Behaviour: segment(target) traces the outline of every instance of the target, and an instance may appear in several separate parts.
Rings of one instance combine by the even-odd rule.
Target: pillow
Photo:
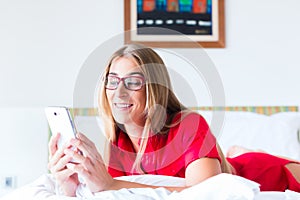
[[[222,149],[225,154],[230,146],[237,145],[252,149],[260,149],[274,155],[284,156],[298,160],[300,160],[300,146],[297,134],[300,123],[296,124],[295,121],[300,122],[295,119],[297,116],[300,120],[300,115],[292,114],[288,116],[288,114],[276,115],[270,116],[249,112],[230,111],[226,111],[223,127],[220,134],[216,135],[216,136]],[[212,111],[198,111],[207,121],[210,125],[212,118]],[[217,114],[222,111],[215,111],[215,114]],[[212,126],[211,129],[214,131]]]
[[[185,186],[185,179],[183,178],[170,176],[162,175],[156,175],[147,174],[143,175],[136,175],[126,176],[116,177],[115,179],[128,181],[135,182],[143,184],[148,184],[158,186],[171,186],[176,187]]]
[[[296,129],[300,130],[300,112],[281,112],[279,113],[278,113],[271,115],[272,118],[277,120],[282,121],[286,123],[294,129]]]
[[[132,199],[163,200],[161,199],[170,200],[174,200],[187,199],[191,200],[206,199],[214,200],[225,199],[253,199],[259,192],[259,184],[241,177],[225,173],[222,173],[209,178],[202,182],[187,188],[179,192],[171,192],[161,187],[155,189],[149,188],[130,188],[128,189],[124,188],[120,190],[111,190],[99,192],[92,194],[85,184],[81,184],[77,189],[76,194],[78,198],[89,199]],[[125,176],[119,177],[116,179],[137,182],[150,185],[163,186],[184,186],[185,184],[184,178],[180,178],[168,176],[156,175],[136,175],[132,176]]]

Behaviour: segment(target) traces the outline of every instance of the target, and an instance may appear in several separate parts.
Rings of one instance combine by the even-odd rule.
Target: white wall
[[[298,11],[300,7],[300,2],[296,0],[289,0],[285,1],[275,0],[266,0],[262,1],[256,0],[252,1],[226,0],[226,20],[227,48],[223,50],[209,50],[207,51],[215,63],[223,80],[228,105],[284,105],[288,104],[293,105],[300,105],[300,97],[298,93],[300,85],[299,50],[300,40],[299,36],[300,32],[299,19],[300,21],[300,14]]]
[[[0,99],[1,127],[7,127],[1,130],[0,163],[0,175],[18,175],[18,187],[33,180],[41,174],[46,172],[47,159],[47,126],[43,113],[43,107],[49,105],[61,105],[72,106],[73,91],[78,73],[85,60],[96,47],[113,36],[123,31],[123,0],[112,0],[108,1],[90,0],[85,1],[75,0],[46,0],[42,1],[34,0],[1,0],[0,5]],[[223,81],[227,105],[300,105],[300,97],[298,93],[300,89],[299,79],[300,69],[299,65],[300,29],[299,25],[300,15],[300,1],[296,0],[261,0],[226,0],[226,49],[207,49],[206,51],[213,61]],[[189,54],[196,57],[196,51],[192,49],[183,49]],[[19,115],[15,120],[14,115]]]

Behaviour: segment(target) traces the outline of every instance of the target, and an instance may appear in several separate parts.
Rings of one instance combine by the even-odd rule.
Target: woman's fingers
[[[67,178],[74,174],[75,174],[75,172],[67,168],[66,169],[61,171],[57,173],[58,176]]]
[[[61,183],[62,183],[72,175],[76,173],[72,170],[67,168],[65,169],[60,171],[55,174],[57,180]]]
[[[57,144],[60,137],[60,133],[55,134],[57,135],[52,135],[50,139],[48,147],[49,149],[49,153],[50,155],[49,154],[50,157],[54,155],[54,154],[57,150],[58,149]]]
[[[80,174],[80,176],[86,180],[89,180],[91,175],[91,174],[83,165],[71,163],[68,163],[67,165],[67,169],[73,172],[74,173]]]
[[[95,160],[102,159],[94,143],[90,140],[84,135],[80,133],[77,134],[77,139],[75,139],[71,140],[71,145],[72,145],[78,149],[82,152],[84,156],[89,157],[93,160]]]
[[[101,154],[97,150],[96,146],[87,137],[82,134],[78,134],[77,139],[73,139],[70,143],[75,149],[68,148],[64,150],[65,155],[71,157],[76,162],[66,163],[66,167],[83,178],[86,184],[90,189],[93,192],[101,191],[105,189],[113,181],[112,177],[108,173],[103,161]],[[80,154],[76,149],[80,150],[84,154]]]
[[[66,155],[70,156],[74,160],[74,164],[79,163],[83,166],[86,170],[91,171],[93,170],[94,165],[90,158],[88,157],[83,156],[83,155],[76,152],[72,150],[68,149],[67,148],[64,152]]]
[[[79,132],[80,133],[76,133],[78,134],[76,135],[78,139],[79,139],[85,142],[87,145],[92,146],[95,144],[87,137],[83,134]]]
[[[51,163],[49,163],[48,168],[49,166],[49,171],[50,169],[51,173],[55,173],[60,171],[64,169],[67,163],[69,163],[71,160],[73,158],[67,155],[59,159],[59,161],[54,165]]]
[[[84,182],[91,191],[92,192],[97,192],[105,190],[112,184],[114,179],[111,176],[107,171],[105,167],[102,163],[97,162],[97,165],[91,163],[89,158],[86,158],[83,163],[77,164],[73,163],[69,163],[67,164],[67,168],[71,170],[75,173],[76,173],[84,179]]]
[[[69,142],[61,146],[58,146],[58,143],[61,136],[60,134],[57,134],[52,136],[50,140],[48,145],[49,151],[49,157],[48,168],[51,172],[57,181],[60,188],[63,194],[70,196],[75,196],[76,188],[77,188],[79,183],[78,179],[78,175],[72,170],[68,169],[66,165],[70,162],[72,161],[72,157],[64,153],[64,149],[72,148],[72,144],[71,146]]]
[[[61,161],[61,160],[65,155],[64,150],[70,145],[66,144],[61,148],[57,148],[59,149],[53,154],[55,155],[50,156],[50,159],[48,165],[49,170],[58,164],[58,162],[63,162],[65,163],[65,159],[68,159],[66,158],[65,158]],[[69,159],[71,159],[70,156]]]

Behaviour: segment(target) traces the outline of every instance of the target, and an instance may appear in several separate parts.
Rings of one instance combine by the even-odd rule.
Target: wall
[[[123,27],[123,0],[102,1],[96,0],[81,1],[77,0],[56,0],[48,1],[26,0],[2,0],[0,4],[0,95],[1,128],[0,163],[0,175],[14,175],[18,177],[18,187],[33,180],[41,174],[47,172],[47,125],[43,113],[43,107],[50,105],[60,105],[73,106],[73,91],[77,76],[82,65],[95,48],[114,35],[122,33]],[[300,72],[299,63],[300,29],[298,25],[300,17],[300,1],[296,0],[281,1],[277,0],[252,1],[226,0],[226,49],[207,49],[206,51],[214,63],[221,77],[225,91],[227,105],[300,105],[300,97],[297,92],[300,88],[298,79]],[[197,57],[196,51],[192,49],[180,49],[184,52]],[[171,65],[177,66],[177,62],[170,60]]]
[[[300,13],[296,11],[300,8],[300,2],[296,0],[288,0],[283,2],[278,0],[250,1],[226,0],[226,20],[227,48],[223,50],[206,50],[216,65],[222,78],[225,89],[227,104],[232,105],[283,105],[287,104],[294,105],[299,105],[300,101],[300,97],[298,94],[299,86],[299,63],[300,27],[297,25],[300,18]]]

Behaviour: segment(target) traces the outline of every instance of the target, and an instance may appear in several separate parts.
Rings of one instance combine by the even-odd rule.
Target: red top
[[[195,113],[191,113],[179,120],[182,122],[171,128],[167,134],[155,134],[148,138],[146,149],[141,161],[141,166],[144,171],[149,174],[166,175],[185,178],[185,170],[190,163],[198,159],[203,157],[216,158],[220,160],[216,146],[216,140],[210,131],[208,125],[203,117]],[[116,141],[111,146],[111,152],[108,172],[114,177],[127,175],[140,174],[136,171],[132,171],[132,167],[136,157],[136,153],[134,149],[131,141],[127,134],[121,131],[117,133]],[[175,122],[183,115],[179,114],[172,120]]]
[[[141,167],[146,173],[151,174],[165,175],[185,178],[185,170],[190,163],[202,157],[217,158],[221,162],[216,146],[216,140],[210,131],[205,119],[201,116],[195,113],[191,113],[182,119],[180,119],[181,123],[171,128],[167,134],[155,134],[148,138],[146,149],[141,161]],[[285,166],[287,164],[293,162],[289,160],[270,155],[265,153],[251,152],[239,156],[234,158],[227,158],[234,168],[239,176],[258,182],[261,186],[261,191],[284,191],[288,189],[300,192],[300,184]],[[116,140],[111,146],[111,153],[108,171],[114,177],[137,174],[140,174],[136,171],[132,171],[132,167],[136,157],[136,153],[130,139],[126,133],[119,131],[117,134]],[[181,116],[179,113],[172,122],[176,122]]]

